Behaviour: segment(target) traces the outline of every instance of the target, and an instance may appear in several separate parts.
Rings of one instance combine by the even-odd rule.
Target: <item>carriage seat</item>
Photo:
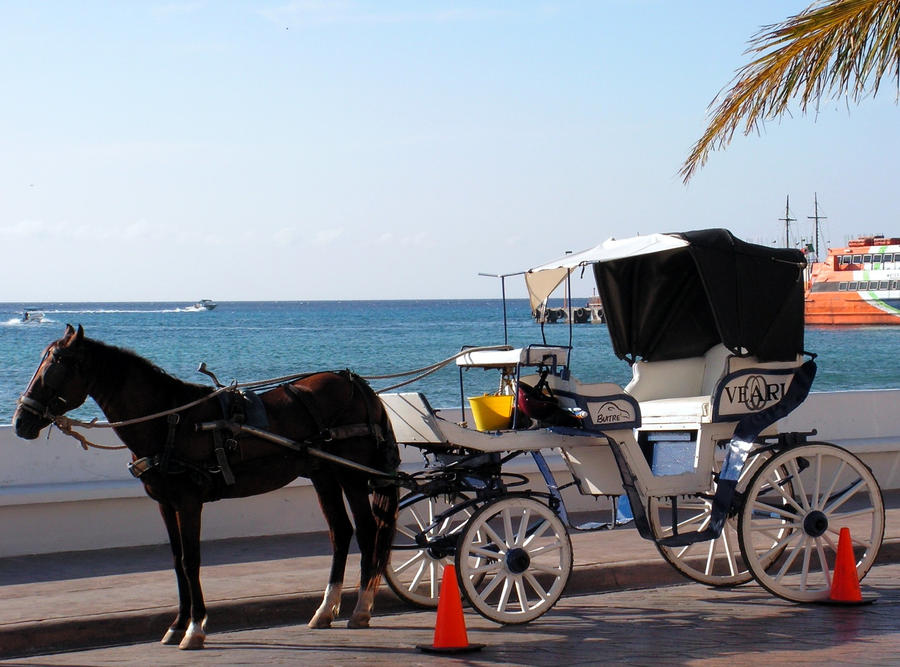
[[[657,423],[676,422],[680,423],[709,421],[712,414],[711,398],[719,380],[728,369],[728,361],[732,354],[723,344],[717,344],[709,349],[703,356],[658,362],[637,361],[632,366],[633,378],[624,389],[640,403],[644,423]]]

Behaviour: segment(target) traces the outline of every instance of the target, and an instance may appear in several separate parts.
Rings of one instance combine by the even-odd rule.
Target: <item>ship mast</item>
[[[797,220],[790,217],[789,206],[789,195],[786,196],[785,217],[783,218],[778,218],[785,223],[785,240],[784,247],[790,247],[789,231],[790,223]]]
[[[814,216],[806,216],[815,221],[814,226],[815,235],[814,240],[814,245],[817,261],[821,261],[819,253],[819,221],[822,220],[827,219],[827,216],[819,216],[818,212],[817,197],[817,193],[814,193],[814,208],[815,212]]]

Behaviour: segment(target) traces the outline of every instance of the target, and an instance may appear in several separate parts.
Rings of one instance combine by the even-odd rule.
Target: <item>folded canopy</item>
[[[607,241],[591,249],[536,267],[525,274],[533,309],[541,305],[575,268],[592,265],[614,349],[618,357],[632,361],[640,358],[651,361],[699,356],[719,342],[736,354],[757,356],[763,361],[790,360],[803,351],[803,270],[807,261],[800,250],[772,248],[743,242],[722,228],[679,233],[659,234]]]

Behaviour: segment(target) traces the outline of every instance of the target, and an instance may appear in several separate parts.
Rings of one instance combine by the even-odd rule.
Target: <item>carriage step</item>
[[[711,529],[706,529],[708,530],[682,533],[665,538],[657,540],[657,543],[662,546],[673,547],[687,546],[699,542],[707,541],[718,537],[718,533]]]

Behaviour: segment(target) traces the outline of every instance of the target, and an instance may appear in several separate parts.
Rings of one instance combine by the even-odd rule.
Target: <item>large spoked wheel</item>
[[[516,624],[528,622],[542,615],[554,605],[564,590],[572,569],[572,547],[566,528],[560,519],[546,504],[524,495],[510,495],[494,501],[479,509],[468,522],[460,538],[456,556],[456,567],[459,584],[470,603],[482,616],[499,623]]]
[[[448,496],[427,496],[412,491],[400,500],[395,534],[390,561],[384,575],[389,587],[403,600],[415,606],[426,608],[436,608],[439,600],[439,588],[443,574],[444,565],[453,562],[456,540],[441,540],[440,538],[457,537],[474,512],[474,508],[462,508],[454,512],[447,511],[469,499],[461,493]],[[436,546],[423,548],[415,540],[420,533]]]
[[[664,559],[685,576],[697,582],[714,587],[734,587],[750,581],[753,577],[743,559],[738,537],[738,516],[728,516],[719,538],[680,547],[665,546],[657,543],[657,547]],[[650,497],[648,506],[651,528],[656,538],[660,539],[672,536],[674,522],[679,533],[685,533],[705,530],[709,525],[712,507],[712,498],[717,487],[714,482],[709,494],[702,496],[679,497],[676,501],[677,515],[673,520],[673,503],[670,497]],[[738,483],[738,491],[742,490],[765,459],[768,454],[761,454],[749,459],[745,465]],[[715,474],[719,471],[722,461],[716,461]],[[780,553],[776,548],[769,557],[774,558]]]
[[[739,521],[739,536],[743,555],[752,574],[762,586],[775,595],[795,602],[810,602],[827,598],[830,592],[840,529],[846,526],[850,531],[859,580],[865,576],[875,559],[883,539],[884,511],[881,491],[869,468],[850,452],[829,443],[810,443],[780,453],[766,463],[749,483]],[[772,555],[779,548],[782,552],[773,560]]]

